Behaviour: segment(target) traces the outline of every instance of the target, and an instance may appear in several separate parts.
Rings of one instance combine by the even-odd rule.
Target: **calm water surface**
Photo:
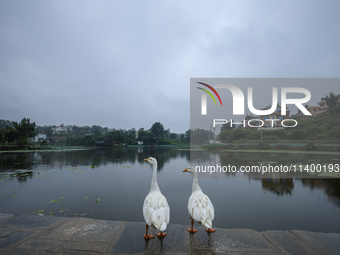
[[[48,152],[0,153],[0,212],[18,215],[42,213],[47,216],[88,217],[100,219],[143,222],[142,207],[144,199],[149,192],[152,172],[151,166],[142,159],[152,156],[158,160],[158,182],[162,192],[166,197],[171,209],[171,223],[190,225],[190,220],[187,210],[187,202],[191,193],[192,179],[190,174],[181,172],[190,164],[190,151],[171,148],[158,147],[152,148],[142,147],[111,150],[89,150]],[[211,199],[215,207],[215,219],[212,224],[216,227],[231,228],[248,228],[260,231],[293,229],[326,232],[340,232],[340,179],[262,178],[258,176],[249,176],[225,175],[224,177],[202,178],[198,181],[202,189]],[[226,161],[235,165],[245,161],[263,161],[267,162],[287,160],[284,155],[264,153],[227,153],[223,155],[205,154],[214,161],[217,157],[220,163]],[[319,160],[317,155],[304,155],[294,154],[293,160],[300,163],[321,160],[339,164],[339,155],[322,156]]]

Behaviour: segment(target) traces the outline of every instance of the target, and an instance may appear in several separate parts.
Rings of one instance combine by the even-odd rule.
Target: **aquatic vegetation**
[[[52,201],[48,202],[49,203],[60,203],[62,201],[50,200]]]
[[[13,191],[9,191],[9,193],[12,193],[8,196],[5,197],[17,197],[17,193]]]

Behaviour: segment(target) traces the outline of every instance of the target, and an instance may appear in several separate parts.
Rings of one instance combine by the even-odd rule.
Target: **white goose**
[[[186,229],[191,233],[195,233],[199,230],[193,229],[194,220],[207,228],[205,230],[209,233],[217,231],[212,228],[212,222],[214,218],[214,207],[208,196],[203,193],[198,183],[198,177],[194,167],[191,166],[181,172],[188,172],[192,174],[194,178],[192,188],[192,193],[189,199],[188,204],[188,209],[189,215],[191,219],[191,228]]]
[[[143,214],[146,224],[146,233],[144,236],[145,239],[150,239],[155,237],[151,234],[152,233],[148,234],[148,230],[149,226],[151,226],[161,231],[161,232],[156,234],[159,238],[166,236],[167,233],[162,233],[166,229],[170,219],[170,209],[166,199],[160,190],[157,181],[157,160],[152,157],[143,160],[147,162],[152,165],[153,172],[150,191],[146,197],[144,201],[143,210]]]

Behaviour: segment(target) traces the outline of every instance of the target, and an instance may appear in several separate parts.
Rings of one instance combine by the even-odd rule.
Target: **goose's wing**
[[[170,220],[170,208],[165,197],[160,193],[151,193],[145,198],[143,208],[143,215],[146,222],[149,226],[152,226],[156,228],[161,231],[165,230]]]
[[[212,228],[212,222],[214,218],[214,207],[208,196],[207,196],[202,192],[195,192],[190,196],[188,204],[188,211],[191,218],[208,228]]]

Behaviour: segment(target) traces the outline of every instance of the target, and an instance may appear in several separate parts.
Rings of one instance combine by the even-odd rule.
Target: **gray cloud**
[[[338,66],[340,41],[338,31],[340,3],[335,1],[216,1],[157,2],[153,1],[130,2],[106,1],[1,1],[0,9],[0,118],[14,120],[29,117],[39,125],[61,124],[98,125],[119,128],[150,128],[154,122],[159,121],[173,132],[185,132],[189,127],[190,77],[339,77]]]

